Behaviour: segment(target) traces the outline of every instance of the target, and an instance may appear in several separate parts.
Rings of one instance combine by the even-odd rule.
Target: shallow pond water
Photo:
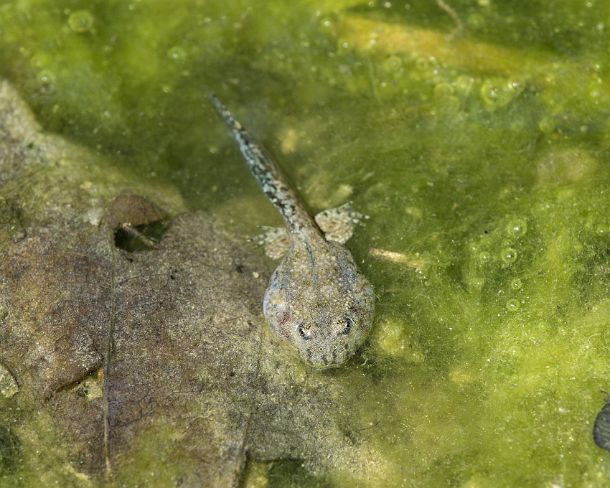
[[[362,471],[312,473],[296,462],[251,463],[244,484],[248,486],[456,486],[472,488],[498,486],[607,486],[610,481],[610,455],[593,444],[591,428],[610,387],[608,347],[610,340],[610,100],[608,40],[610,4],[602,1],[541,1],[455,0],[437,1],[281,0],[76,1],[13,0],[0,3],[0,74],[14,83],[33,107],[43,127],[102,153],[113,165],[175,186],[190,209],[204,209],[222,217],[231,229],[248,239],[264,225],[277,225],[280,219],[259,191],[208,101],[215,91],[273,154],[313,212],[352,201],[354,208],[370,216],[348,245],[377,290],[377,315],[373,335],[354,360],[332,375],[353,393],[353,418],[375,459],[363,459]],[[0,480],[30,486],[56,462],[61,464],[52,480],[60,486],[92,486],[68,469],[63,454],[40,443],[35,463],[24,447],[18,456],[31,460],[18,469],[8,431],[0,439]],[[124,486],[136,486],[141,473],[134,469],[123,474]],[[169,486],[160,474],[155,486]]]

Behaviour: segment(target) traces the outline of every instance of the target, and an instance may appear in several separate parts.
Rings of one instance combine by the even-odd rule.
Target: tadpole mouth
[[[309,365],[318,370],[332,369],[333,368],[341,367],[351,356],[347,351],[341,351],[339,346],[329,351],[321,352],[317,354],[313,354],[311,350],[306,351],[303,355],[303,358]]]

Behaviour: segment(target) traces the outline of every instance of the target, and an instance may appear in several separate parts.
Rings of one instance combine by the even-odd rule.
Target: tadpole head
[[[351,274],[349,283],[342,283],[338,280],[327,280],[321,287],[313,283],[303,283],[299,286],[280,286],[272,279],[264,299],[264,313],[273,330],[295,347],[304,361],[315,368],[324,369],[340,366],[356,352],[366,339],[372,325],[374,305],[374,298],[372,286],[361,274]]]

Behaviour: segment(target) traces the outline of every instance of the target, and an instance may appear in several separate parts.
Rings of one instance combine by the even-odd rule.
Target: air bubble
[[[484,264],[488,263],[491,259],[491,254],[485,251],[483,251],[479,253],[478,258],[480,264]]]
[[[521,279],[517,278],[516,278],[512,280],[510,284],[511,289],[516,291],[521,289],[523,285]]]
[[[506,106],[512,102],[523,90],[523,86],[522,83],[512,80],[496,79],[487,79],[481,86],[480,95],[486,107],[492,111]]]
[[[554,119],[551,117],[544,116],[538,123],[538,129],[545,134],[549,134],[553,132],[555,130],[556,126]]]
[[[68,25],[71,30],[77,33],[85,33],[91,31],[93,27],[94,22],[94,18],[92,14],[87,10],[79,10],[74,12],[69,16],[68,21]]]
[[[178,62],[182,62],[187,58],[186,53],[184,49],[182,47],[178,46],[173,46],[175,47],[170,48],[167,53],[168,57],[174,61]]]
[[[474,78],[464,75],[460,75],[453,83],[453,87],[458,94],[467,95],[471,93],[474,83]]]
[[[475,13],[468,16],[466,20],[466,23],[471,29],[476,30],[482,30],[485,26],[486,22],[483,16]]]
[[[422,219],[423,215],[423,212],[420,208],[411,206],[405,209],[406,214],[418,220]]]
[[[500,254],[500,257],[503,262],[507,264],[513,264],[517,259],[518,255],[517,251],[513,248],[508,247],[503,249]]]
[[[384,71],[388,73],[396,73],[401,69],[402,65],[402,61],[400,57],[396,56],[391,56],[385,60],[382,65]]]
[[[55,81],[55,77],[54,73],[48,70],[43,70],[39,72],[37,79],[40,85],[43,90],[47,91],[53,88]]]
[[[516,219],[509,222],[506,228],[507,232],[512,236],[516,237],[520,237],[526,234],[527,230],[527,222],[522,219]]]
[[[520,306],[519,300],[515,299],[509,299],[506,303],[506,309],[511,312],[515,312],[519,310]]]

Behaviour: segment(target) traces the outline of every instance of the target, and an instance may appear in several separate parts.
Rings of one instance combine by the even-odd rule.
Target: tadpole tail
[[[237,130],[241,129],[241,125],[235,120],[232,114],[224,104],[220,100],[213,92],[210,97],[212,104],[219,115],[228,127],[233,130]]]
[[[317,226],[309,216],[295,194],[291,189],[275,163],[235,117],[216,95],[211,94],[211,101],[218,114],[229,128],[250,170],[264,193],[280,213],[292,233],[298,235],[303,235],[312,231],[319,234]]]

